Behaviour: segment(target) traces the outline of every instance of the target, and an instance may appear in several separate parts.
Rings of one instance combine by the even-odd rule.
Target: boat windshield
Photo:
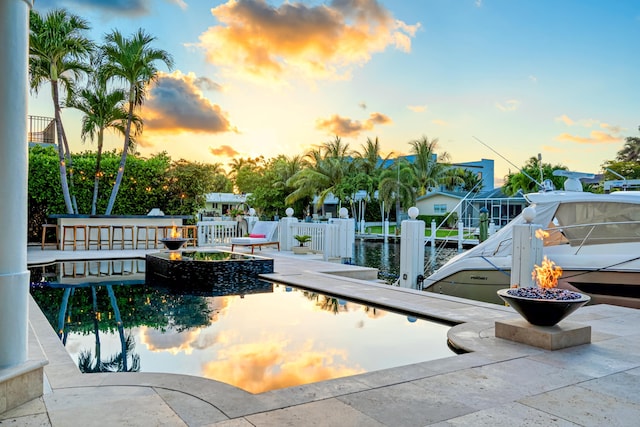
[[[610,202],[591,202],[568,202],[559,204],[554,216],[548,228],[549,234],[545,239],[545,245],[549,246],[566,243],[574,246],[629,242],[640,240],[640,210],[637,204]]]

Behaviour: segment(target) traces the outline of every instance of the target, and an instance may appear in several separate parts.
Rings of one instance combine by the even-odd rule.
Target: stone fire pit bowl
[[[179,250],[189,239],[187,238],[163,238],[158,240],[163,243],[168,250],[173,251]]]
[[[589,296],[576,292],[570,292],[579,298],[572,299],[554,299],[534,298],[511,295],[507,292],[511,289],[502,289],[497,291],[498,296],[511,306],[531,324],[539,326],[553,326],[582,306],[589,302],[591,298]]]

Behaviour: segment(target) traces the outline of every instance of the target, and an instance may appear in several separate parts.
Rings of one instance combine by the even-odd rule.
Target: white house
[[[521,196],[507,197],[499,188],[470,195],[464,193],[443,191],[433,191],[417,199],[416,203],[421,215],[444,215],[452,212],[456,212],[458,219],[463,221],[464,227],[478,227],[480,210],[484,206],[488,211],[490,220],[499,228],[505,225],[522,211],[527,204],[526,200]]]
[[[226,214],[230,209],[235,209],[239,208],[245,210],[249,209],[247,204],[246,206],[246,201],[248,194],[220,193],[207,193],[206,198],[205,207],[202,213],[202,216],[215,217],[220,217]]]

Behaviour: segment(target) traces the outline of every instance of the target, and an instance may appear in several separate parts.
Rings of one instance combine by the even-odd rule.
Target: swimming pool
[[[446,333],[450,326],[436,322],[419,319],[316,293],[256,279],[242,287],[234,286],[234,294],[191,292],[187,286],[166,288],[144,284],[144,260],[109,260],[56,264],[32,268],[32,294],[72,357],[84,372],[122,371],[161,372],[193,375],[218,380],[255,393],[447,357],[454,354],[447,346]]]

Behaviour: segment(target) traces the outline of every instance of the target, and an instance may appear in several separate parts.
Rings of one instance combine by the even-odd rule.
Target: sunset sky
[[[42,13],[54,7],[64,7],[90,21],[92,39],[102,44],[104,34],[116,28],[127,36],[141,27],[157,38],[153,46],[170,52],[176,63],[171,72],[161,64],[162,76],[150,91],[142,112],[146,127],[138,149],[145,156],[166,150],[172,157],[226,165],[235,157],[294,155],[339,136],[356,150],[369,138],[379,138],[385,153],[407,154],[410,141],[424,136],[440,140],[440,150],[448,152],[454,163],[494,158],[497,180],[531,157],[541,153],[545,162],[563,164],[574,170],[594,173],[623,146],[625,136],[638,136],[640,2],[591,0],[335,0],[331,1],[189,0],[36,0],[34,9]],[[80,142],[80,113],[66,109],[63,118],[74,152],[96,148]],[[53,116],[49,88],[44,87],[30,99],[29,114]],[[110,137],[106,149],[121,149],[122,137]],[[503,159],[473,137],[477,137],[510,162]]]

